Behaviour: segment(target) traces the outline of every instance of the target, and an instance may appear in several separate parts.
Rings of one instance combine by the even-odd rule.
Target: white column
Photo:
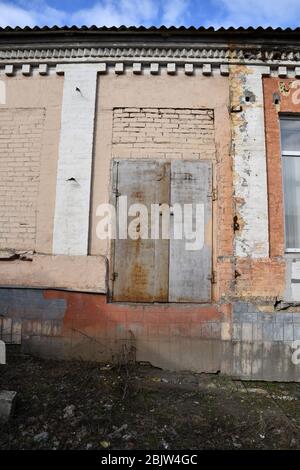
[[[88,249],[91,178],[93,146],[96,93],[97,85],[97,74],[102,66],[91,64],[67,64],[59,67],[57,73],[64,73],[64,83],[61,120],[61,128],[57,176],[55,214],[54,219],[53,254],[87,255]]]
[[[265,140],[264,107],[262,74],[268,72],[268,67],[250,66],[232,66],[230,72],[231,99],[236,108],[232,110],[233,142],[233,158],[235,209],[238,217],[239,229],[235,235],[235,256],[240,257],[248,257],[257,258],[268,257],[269,253],[268,216],[268,202],[266,156]],[[242,105],[242,111],[238,108]]]

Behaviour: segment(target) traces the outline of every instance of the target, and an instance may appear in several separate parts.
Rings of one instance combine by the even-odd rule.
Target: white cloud
[[[30,3],[30,8],[26,7],[26,3],[20,1],[18,5],[7,2],[0,1],[0,26],[13,26],[11,27],[19,26],[23,27],[28,25],[29,26],[52,24],[62,24],[65,16],[65,13],[48,6],[44,1],[34,1]]]
[[[281,26],[286,27],[299,23],[300,17],[300,9],[299,0],[239,0],[213,0],[212,3],[215,13],[211,15],[211,19],[206,19],[206,24],[210,23],[216,26],[222,26],[226,27],[233,26],[242,26],[247,27],[252,26],[256,27],[261,26],[265,27],[270,26]]]
[[[124,25],[128,26],[133,25],[140,25],[142,24],[148,26],[155,21],[159,10],[159,1],[155,0],[104,0],[106,1],[98,2],[91,8],[82,9],[71,15],[72,22],[75,24],[95,25],[117,26]]]
[[[73,24],[80,25],[116,26],[125,25],[143,25],[148,26],[157,23],[160,8],[164,0],[106,0],[96,1],[92,7],[88,8],[84,8],[70,13],[62,9],[60,10],[50,7],[46,0],[34,0],[29,3],[24,0],[17,0],[17,3],[0,0],[0,26],[14,26],[55,25]]]
[[[191,25],[189,24],[220,27],[239,26],[295,26],[300,23],[300,0],[238,0],[95,0],[93,6],[69,12],[64,6],[68,2],[61,2],[61,9],[56,9],[50,6],[50,0],[33,0],[29,2],[25,0],[0,0],[0,26],[11,26],[58,25],[90,25],[95,24],[99,26],[142,25],[148,26],[164,24],[168,26]]]
[[[32,14],[24,9],[19,7],[7,4],[0,2],[0,13],[1,11],[0,20],[0,26],[16,26],[18,25],[23,26],[28,25],[32,26],[34,22],[34,18]]]
[[[162,24],[169,26],[173,25],[177,26],[185,24],[186,20],[189,15],[190,4],[189,0],[164,0],[162,10],[163,10],[162,19]]]

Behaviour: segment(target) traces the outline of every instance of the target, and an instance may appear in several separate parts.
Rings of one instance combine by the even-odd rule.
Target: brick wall
[[[40,167],[41,139],[43,129],[44,109],[0,109],[0,248],[4,249],[8,248],[29,250],[35,248],[36,224],[36,211],[38,194]]]
[[[137,158],[140,157],[200,159],[209,159],[214,158],[215,153],[214,130],[214,115],[213,110],[208,109],[156,108],[115,108],[113,115],[113,157]]]
[[[292,280],[298,276],[293,273],[293,266],[296,266],[296,260],[300,258],[294,253],[290,256],[285,255],[284,212],[284,197],[282,179],[282,166],[280,134],[280,113],[292,114],[299,115],[300,109],[300,105],[297,99],[293,99],[297,94],[299,89],[297,86],[298,80],[286,79],[274,77],[265,77],[263,80],[266,129],[266,147],[267,153],[268,187],[269,223],[270,229],[269,233],[270,245],[270,256],[273,260],[272,265],[272,271],[276,269],[276,261],[281,263],[284,267],[281,279],[281,298],[287,301],[299,302],[300,298],[300,293],[298,289],[299,283]],[[273,290],[276,292],[278,284],[277,271],[272,279]]]
[[[266,145],[267,155],[269,203],[270,239],[270,256],[283,256],[285,251],[284,232],[284,211],[283,196],[282,173],[281,158],[280,135],[280,126],[279,113],[299,113],[300,109],[299,104],[294,104],[292,98],[291,79],[285,79],[273,78],[268,77],[263,80],[264,89],[266,132]],[[278,105],[274,104],[273,99],[274,96],[280,96],[280,101]],[[285,90],[283,94],[281,90]]]

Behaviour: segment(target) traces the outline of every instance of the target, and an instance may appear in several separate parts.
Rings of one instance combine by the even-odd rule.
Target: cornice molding
[[[178,63],[194,62],[195,63],[205,63],[207,62],[221,64],[239,63],[243,64],[282,65],[298,65],[300,61],[300,50],[284,50],[280,49],[268,50],[252,47],[239,48],[219,47],[169,47],[151,46],[147,47],[113,46],[107,47],[73,47],[33,48],[14,47],[6,48],[0,47],[0,63],[4,64],[13,63],[23,63],[25,62],[34,64],[45,63],[53,64],[71,62],[93,62],[104,61],[109,63],[122,62],[148,62],[155,61],[164,63],[172,61]]]

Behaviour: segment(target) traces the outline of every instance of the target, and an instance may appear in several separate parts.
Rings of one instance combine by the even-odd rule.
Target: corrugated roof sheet
[[[218,33],[266,33],[300,33],[300,27],[295,28],[267,27],[268,28],[260,27],[255,28],[253,27],[240,27],[236,28],[232,27],[226,28],[222,27],[218,28],[210,27],[199,27],[197,28],[193,26],[187,27],[183,26],[177,27],[173,26],[167,27],[163,25],[158,27],[154,26],[149,27],[141,26],[130,26],[128,27],[124,25],[117,27],[116,26],[110,27],[103,26],[99,27],[94,25],[90,26],[59,26],[55,25],[53,26],[42,26],[44,27],[36,26],[32,27],[28,26],[22,27],[0,27],[0,32],[57,32],[127,32],[186,32],[191,33],[195,32],[202,33],[200,32],[207,33],[213,32]]]

